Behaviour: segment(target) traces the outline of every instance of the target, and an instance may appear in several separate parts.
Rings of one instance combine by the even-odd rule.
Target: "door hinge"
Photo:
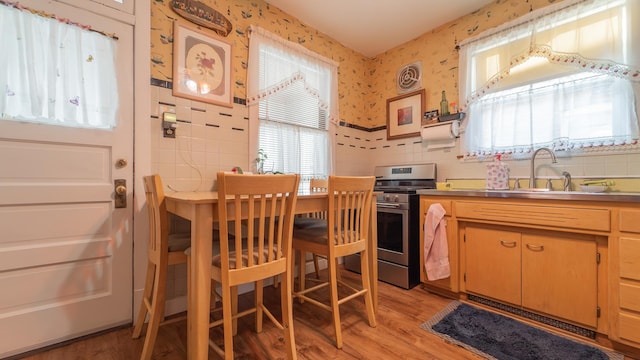
[[[601,314],[601,309],[598,305],[596,309],[596,314],[597,318],[600,318]]]
[[[601,260],[601,255],[598,251],[598,253],[596,253],[596,263],[599,264],[600,264]]]

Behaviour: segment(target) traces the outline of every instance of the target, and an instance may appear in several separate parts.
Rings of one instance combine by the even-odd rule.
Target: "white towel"
[[[430,206],[426,215],[424,226],[424,260],[427,276],[430,281],[446,278],[450,276],[450,267],[448,255],[448,247],[445,216],[446,212],[440,203],[435,203]]]

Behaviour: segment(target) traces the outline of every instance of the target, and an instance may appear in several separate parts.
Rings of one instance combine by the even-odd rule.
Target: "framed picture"
[[[205,32],[176,23],[174,30],[173,68],[173,95],[176,96],[223,106],[232,107],[231,80],[231,69],[232,49],[231,44],[221,40],[213,38]]]
[[[387,100],[387,140],[409,137],[419,136],[422,122],[422,117],[424,112],[425,100],[425,89],[420,90],[398,96]]]

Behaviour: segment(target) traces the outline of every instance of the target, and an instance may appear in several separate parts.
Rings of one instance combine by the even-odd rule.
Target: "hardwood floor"
[[[298,360],[351,359],[479,359],[479,357],[457,346],[446,343],[441,339],[418,327],[447,305],[452,300],[426,292],[420,285],[410,290],[406,290],[379,282],[379,310],[377,316],[377,328],[369,327],[363,300],[359,298],[342,305],[341,310],[344,345],[341,350],[334,347],[334,333],[329,312],[307,303],[300,304],[294,299],[294,322]],[[76,359],[109,360],[138,359],[144,339],[131,340],[132,327],[127,327],[87,338],[56,348],[25,357],[30,360],[69,360]],[[250,315],[238,321],[238,334],[234,339],[235,359],[285,359],[283,334],[270,321],[265,321],[263,332],[257,335],[254,330],[254,317]],[[186,320],[160,327],[154,353],[154,359],[186,359]],[[275,316],[279,317],[279,290],[270,286],[265,289],[265,297]],[[222,344],[222,328],[211,329],[211,339]],[[341,274],[346,281],[356,279],[358,275],[343,269]],[[240,306],[252,302],[252,293],[241,295]],[[210,350],[209,359],[219,359],[218,355]]]

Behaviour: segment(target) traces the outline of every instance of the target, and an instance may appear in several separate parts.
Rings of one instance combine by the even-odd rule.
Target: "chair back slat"
[[[330,244],[343,245],[359,242],[365,242],[368,237],[368,227],[371,210],[372,195],[375,177],[359,177],[331,176],[329,180],[329,203],[328,212],[333,215],[328,218],[328,228],[336,230],[329,233],[330,239]]]
[[[290,252],[293,220],[299,180],[299,175],[246,175],[218,173],[218,192],[219,196],[218,209],[220,228],[221,267],[223,271],[230,269],[229,254],[235,251],[235,268],[231,271],[238,271],[261,265],[265,265],[288,257]],[[228,226],[231,221],[235,222],[233,228],[235,236],[233,249],[228,244],[229,235]]]

